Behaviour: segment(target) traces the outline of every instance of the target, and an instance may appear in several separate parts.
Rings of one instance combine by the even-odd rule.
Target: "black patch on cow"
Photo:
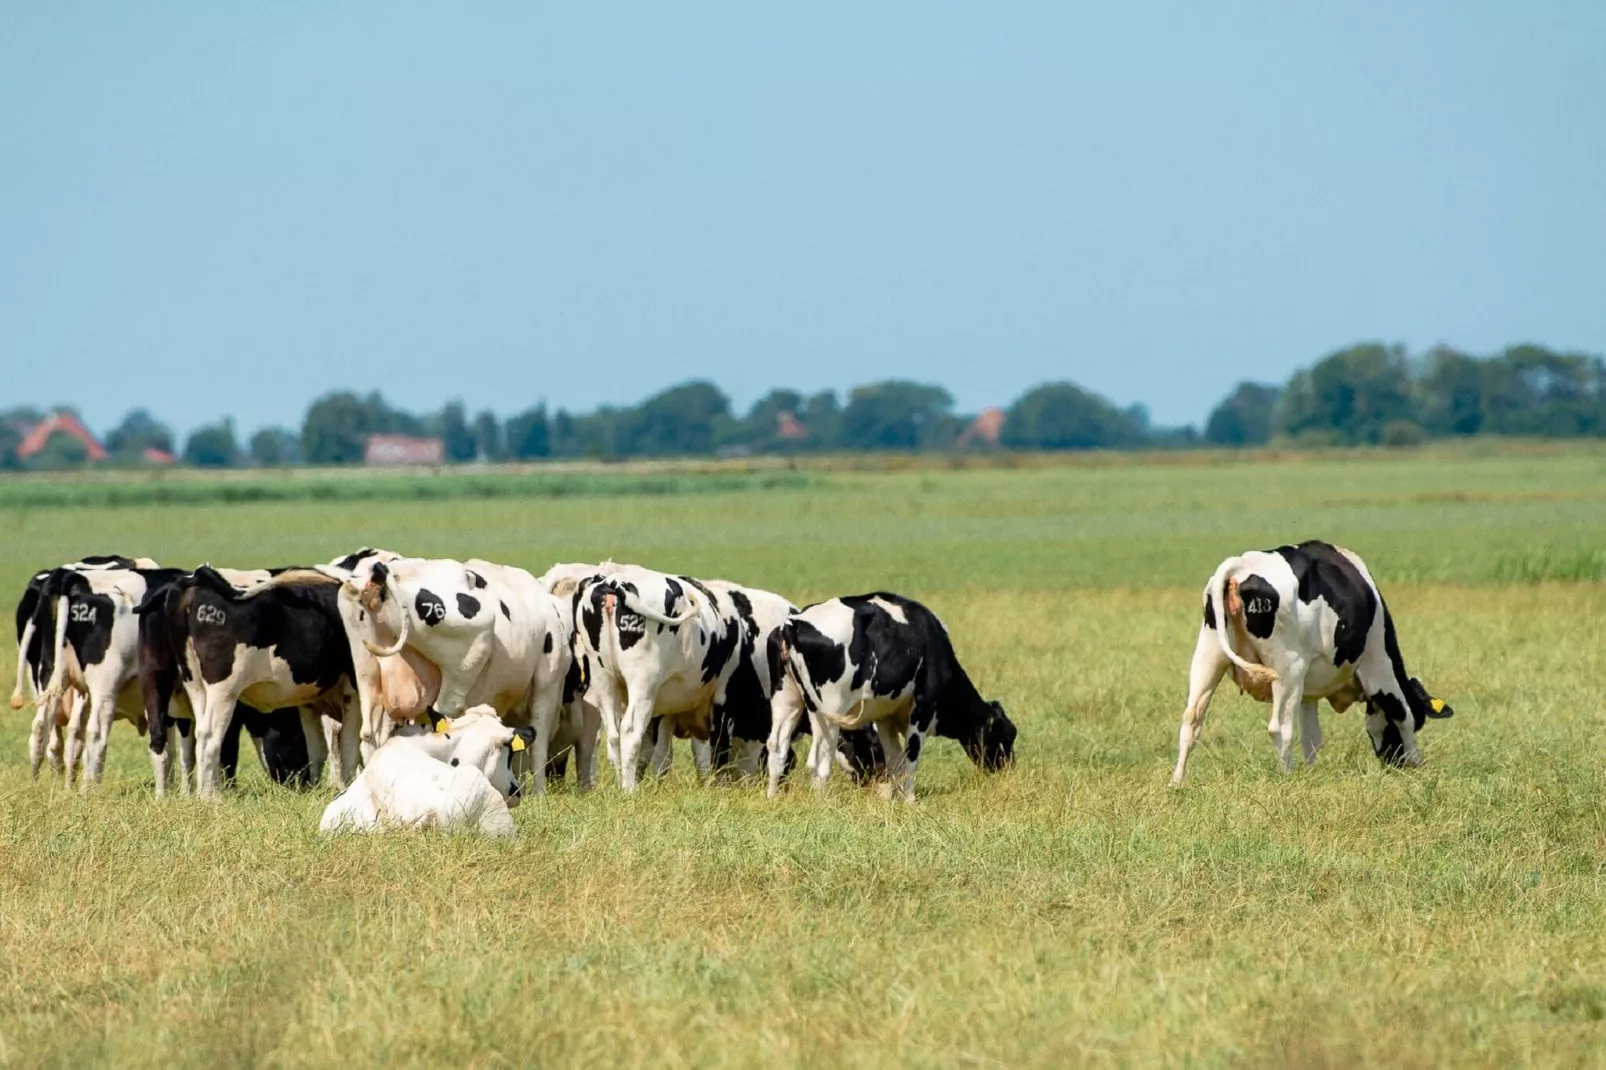
[[[922,738],[920,734],[916,733],[911,733],[908,737],[906,745],[906,755],[908,762],[914,763],[918,761],[920,755],[922,743]]]
[[[502,614],[507,620],[511,621],[511,613],[505,601],[499,601],[499,607]]]
[[[484,577],[471,570],[466,570],[469,578],[476,589],[483,589],[487,586],[487,582]]]
[[[571,704],[579,694],[585,690],[585,664],[584,655],[572,656],[569,665],[565,673],[562,702],[565,706]]]
[[[360,562],[375,555],[379,552],[372,548],[365,547],[338,560],[333,567],[349,572],[354,571]]]
[[[1212,598],[1210,594],[1206,593],[1204,601],[1203,614],[1203,622],[1206,627],[1213,630],[1217,627],[1216,617]]]
[[[460,763],[460,759],[454,756],[450,761],[450,766],[457,767]]]
[[[1243,604],[1245,625],[1251,636],[1260,639],[1267,639],[1272,635],[1281,598],[1270,582],[1258,575],[1251,575],[1238,586]]]
[[[645,638],[645,619],[637,614],[622,610],[617,614],[616,621],[619,647],[622,651],[631,649]]]
[[[421,588],[415,600],[414,610],[417,617],[430,626],[434,626],[444,621],[446,614],[446,607],[444,601],[437,595],[425,588]]]
[[[795,618],[785,626],[787,644],[803,662],[809,678],[817,687],[840,680],[846,670],[847,652],[843,646],[827,636],[809,621]]]
[[[481,608],[481,603],[472,596],[461,592],[456,594],[456,601],[459,612],[466,619],[471,619],[475,617]]]
[[[549,630],[543,637],[543,653],[548,654],[552,653],[554,646],[554,639],[552,634]]]
[[[1364,577],[1351,561],[1329,543],[1311,541],[1299,545],[1279,547],[1275,552],[1284,558],[1298,581],[1298,599],[1308,605],[1320,597],[1338,616],[1333,641],[1335,666],[1357,662],[1365,648],[1366,638],[1378,608],[1377,597]]]
[[[718,629],[712,637],[704,657],[702,667],[702,683],[709,683],[719,676],[736,651],[740,629],[732,622],[727,622],[722,620]]]
[[[922,649],[905,606],[905,616],[911,624],[900,623],[887,611],[875,603],[881,601],[896,605],[893,596],[878,594],[842,598],[842,602],[853,610],[853,633],[848,648],[848,655],[855,668],[851,686],[856,690],[867,687],[877,697],[894,697],[911,686],[922,663]]]
[[[576,596],[578,611],[577,615],[593,650],[602,650],[601,631],[603,620],[603,601],[608,592],[603,584],[595,584],[589,588],[589,595],[585,600],[583,605],[578,605],[581,589],[577,589]]]
[[[683,594],[683,588],[674,578],[666,577],[665,584],[664,614],[671,617],[676,616],[675,609],[676,602]]]

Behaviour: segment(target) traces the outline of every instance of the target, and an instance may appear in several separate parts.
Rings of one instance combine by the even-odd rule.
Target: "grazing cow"
[[[526,750],[536,735],[533,727],[507,728],[491,706],[476,706],[455,719],[439,718],[435,732],[391,735],[349,787],[326,808],[320,823],[320,833],[361,832],[431,828],[477,829],[487,835],[512,838],[517,834],[508,807],[518,803],[518,784],[511,771],[510,758]]]
[[[352,659],[337,604],[338,586],[322,576],[315,582],[285,582],[249,596],[216,570],[205,565],[174,583],[162,606],[196,723],[197,789],[201,797],[216,798],[221,786],[221,754],[225,731],[237,702],[265,711],[299,706],[311,767],[319,770],[330,757],[332,778],[342,786],[355,773],[358,759],[358,718],[344,709],[352,695]],[[320,714],[340,723],[338,750],[326,744]]]
[[[86,791],[101,780],[110,730],[116,717],[127,719],[143,734],[147,725],[139,690],[138,624],[135,610],[148,594],[183,575],[182,571],[169,569],[102,568],[85,571],[54,569],[42,583],[34,616],[35,630],[50,639],[42,646],[36,674],[46,682],[39,695],[30,743],[31,764],[35,775],[53,725],[58,727],[63,701],[70,690],[83,695],[83,701],[73,701],[65,738],[64,778],[69,787],[82,756],[81,788]]]
[[[176,728],[179,738],[181,793],[188,795],[195,761],[194,713],[183,680],[182,640],[175,641],[172,625],[179,613],[176,602],[183,593],[170,584],[154,591],[137,607],[139,679],[144,710],[149,727],[149,742],[157,796],[165,796],[170,778],[171,761],[170,732]],[[229,723],[219,757],[225,782],[236,780],[239,738],[242,728],[250,734],[263,767],[276,783],[298,785],[310,784],[312,778],[306,741],[298,712],[288,709],[265,713],[243,704],[237,706]],[[269,579],[270,572],[220,569],[216,572],[236,587]]]
[[[893,788],[912,801],[916,768],[927,733],[957,739],[977,766],[991,772],[1012,763],[1016,729],[998,702],[983,701],[958,661],[946,629],[929,609],[910,599],[886,592],[832,599],[795,613],[769,643],[772,662],[786,671],[787,682],[776,694],[769,748],[770,796],[778,793],[795,724],[806,708],[815,738],[807,762],[818,786],[824,786],[837,756],[841,729],[875,727]]]
[[[612,565],[604,573],[581,582],[575,591],[576,641],[584,653],[591,673],[588,697],[598,704],[623,791],[634,792],[640,776],[639,759],[652,722],[659,718],[658,737],[663,741],[666,732],[694,739],[693,754],[700,774],[708,772],[710,731],[714,709],[723,703],[725,688],[736,666],[736,652],[743,634],[731,597],[688,577],[673,577],[634,565]],[[660,742],[660,759],[667,752]]]
[[[1297,712],[1305,761],[1313,763],[1322,741],[1317,702],[1324,698],[1340,713],[1358,700],[1366,701],[1366,727],[1376,755],[1389,765],[1414,766],[1422,763],[1415,736],[1429,718],[1449,718],[1454,710],[1430,696],[1421,682],[1407,674],[1392,617],[1364,563],[1353,553],[1317,540],[1264,552],[1254,551],[1222,561],[1204,590],[1203,618],[1190,671],[1190,688],[1179,735],[1179,753],[1171,784],[1180,785],[1215,689],[1229,669],[1241,688],[1274,708],[1268,726],[1282,771],[1292,768],[1292,739]]]
[[[771,703],[785,670],[778,665],[772,665],[768,656],[770,642],[797,609],[788,599],[767,591],[718,580],[704,581],[703,586],[729,605],[736,618],[739,637],[732,670],[721,695],[712,709],[711,736],[712,767],[717,771],[730,766],[742,777],[756,774],[772,728]]]
[[[420,702],[434,692],[431,708],[444,716],[455,716],[471,705],[490,705],[512,724],[529,724],[535,728],[535,742],[519,765],[545,771],[570,668],[569,627],[555,597],[525,570],[478,560],[396,558],[390,561],[364,561],[340,587],[346,618],[357,622],[361,644],[376,658],[389,659],[412,652],[417,660],[408,662],[423,679],[425,663],[437,673],[438,684],[420,694]],[[545,777],[536,777],[535,791],[545,791]]]

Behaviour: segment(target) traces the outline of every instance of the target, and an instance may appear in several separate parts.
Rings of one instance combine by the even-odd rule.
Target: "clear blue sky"
[[[139,404],[183,430],[229,413],[243,426],[298,423],[308,401],[331,388],[381,389],[392,402],[421,411],[453,396],[507,414],[541,399],[573,409],[630,402],[688,376],[714,379],[743,407],[773,384],[820,390],[898,375],[947,384],[964,410],[1008,401],[1033,383],[1067,377],[1168,422],[1198,421],[1236,379],[1276,380],[1338,346],[1368,338],[1487,351],[1520,340],[1606,353],[1606,3],[1306,3],[692,5],[8,4],[0,14],[0,404],[74,402],[101,431]]]

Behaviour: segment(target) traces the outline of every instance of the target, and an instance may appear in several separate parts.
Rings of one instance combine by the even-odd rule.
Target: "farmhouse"
[[[444,459],[443,440],[438,437],[422,437],[397,434],[372,434],[366,439],[364,453],[364,464],[372,466],[392,466],[437,465],[442,464]]]

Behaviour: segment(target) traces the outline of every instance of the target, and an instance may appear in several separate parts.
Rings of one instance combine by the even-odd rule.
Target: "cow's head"
[[[1001,703],[994,701],[985,704],[985,714],[977,722],[974,730],[961,740],[964,750],[978,766],[988,772],[998,771],[1012,764],[1014,759],[1013,745],[1016,737],[1016,728],[1006,715]]]
[[[1449,704],[1432,696],[1418,678],[1412,677],[1404,688],[1405,708],[1401,708],[1400,700],[1392,694],[1380,693],[1368,697],[1366,724],[1376,755],[1386,764],[1403,767],[1420,765],[1422,760],[1415,747],[1407,748],[1401,727],[1408,716],[1411,720],[1414,734],[1421,731],[1428,719],[1444,719],[1453,716],[1454,710]]]
[[[534,739],[536,731],[531,727],[511,728],[504,724],[491,706],[481,705],[470,709],[457,718],[440,718],[435,724],[435,734],[449,743],[446,760],[453,766],[467,766],[480,770],[495,789],[507,799],[509,806],[517,806],[520,791],[511,766],[512,755],[527,748]]]

